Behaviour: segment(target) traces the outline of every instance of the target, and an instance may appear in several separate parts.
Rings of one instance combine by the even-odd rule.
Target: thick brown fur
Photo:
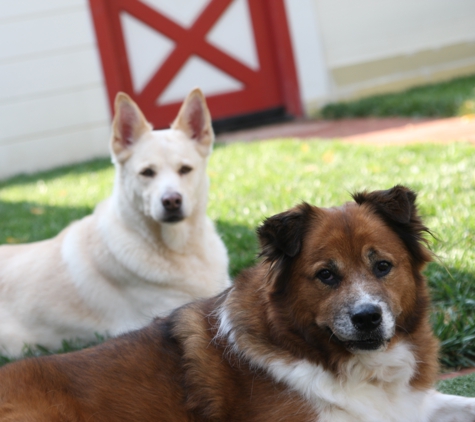
[[[249,362],[250,357],[288,362],[300,359],[319,365],[338,378],[353,355],[344,344],[333,339],[328,329],[332,313],[340,304],[341,298],[356,274],[391,302],[397,314],[397,329],[388,346],[388,351],[402,341],[409,344],[416,358],[417,366],[410,384],[416,390],[430,389],[437,374],[437,344],[428,322],[428,292],[421,270],[432,257],[425,246],[423,235],[427,230],[418,216],[413,192],[401,185],[387,191],[354,194],[355,201],[337,208],[323,209],[304,204],[267,219],[258,231],[262,249],[262,262],[238,276],[234,286],[216,297],[179,308],[167,318],[157,319],[148,327],[119,337],[94,348],[70,354],[26,360],[0,368],[0,421],[207,421],[316,421],[316,410],[305,398],[275,379],[261,366]],[[394,259],[394,272],[376,282],[361,256],[370,247],[369,255],[384,251]],[[320,282],[315,275],[323,265],[330,266],[339,259],[345,264],[338,274],[338,286],[331,287]],[[220,334],[224,306],[232,321],[232,337]]]

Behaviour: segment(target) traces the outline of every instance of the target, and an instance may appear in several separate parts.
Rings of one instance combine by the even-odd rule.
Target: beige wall
[[[87,0],[5,0],[0,11],[0,175],[0,179],[23,172],[31,172],[107,155],[110,117],[95,38]],[[300,85],[300,94],[309,115],[328,101],[400,89],[413,85],[475,72],[475,0],[285,0]]]
[[[103,82],[87,0],[19,0],[15,1],[4,1],[0,13],[0,125],[0,178],[20,173],[36,171],[108,154],[109,115]]]
[[[320,90],[320,95],[305,98],[305,105],[309,112],[330,100],[353,97],[401,89],[418,84],[446,79],[475,72],[475,1],[469,0],[287,0],[287,8],[302,9],[299,15],[313,14],[314,27],[312,32],[318,35],[318,40],[301,41],[300,50],[306,50],[298,55],[298,67],[308,66],[306,57],[321,55],[326,74],[327,87]],[[292,26],[293,38],[305,39],[296,19]],[[304,93],[310,85],[301,78],[301,89]],[[303,7],[303,3],[312,3]],[[315,67],[314,74],[319,70]]]

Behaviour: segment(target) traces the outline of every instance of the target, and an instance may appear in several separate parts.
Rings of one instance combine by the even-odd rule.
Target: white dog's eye
[[[192,167],[191,167],[187,165],[183,165],[178,171],[180,175],[184,175],[189,173],[193,170]]]
[[[374,274],[378,277],[382,277],[386,275],[390,272],[392,268],[392,264],[390,262],[386,261],[380,261],[375,264],[375,265],[373,269]]]
[[[154,177],[156,173],[152,168],[145,168],[139,173],[143,176],[148,177]]]

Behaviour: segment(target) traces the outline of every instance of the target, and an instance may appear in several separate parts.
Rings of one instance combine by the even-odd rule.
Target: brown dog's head
[[[421,270],[431,257],[425,246],[424,233],[428,231],[419,218],[415,204],[416,194],[402,185],[385,191],[364,192],[353,195],[355,202],[328,209],[313,207],[304,203],[286,212],[268,218],[258,230],[264,259],[269,263],[268,287],[271,318],[276,335],[282,339],[288,339],[287,344],[295,344],[296,350],[319,350],[328,353],[330,348],[353,353],[384,349],[397,333],[404,335],[415,333],[426,314],[427,294]]]

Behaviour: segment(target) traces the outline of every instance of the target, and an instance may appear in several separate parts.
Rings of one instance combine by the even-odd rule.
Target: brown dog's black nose
[[[364,304],[357,306],[354,310],[354,312],[351,316],[351,320],[356,329],[360,331],[371,331],[377,328],[381,325],[382,319],[382,310],[380,306],[372,304]]]
[[[175,211],[179,209],[180,209],[182,202],[182,195],[176,192],[171,192],[173,193],[167,193],[162,196],[161,200],[164,207],[166,211]]]

